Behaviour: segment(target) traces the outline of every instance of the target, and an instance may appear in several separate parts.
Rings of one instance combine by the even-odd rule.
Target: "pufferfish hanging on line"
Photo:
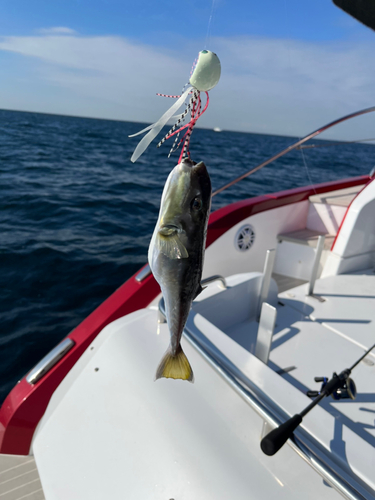
[[[193,381],[193,371],[180,345],[181,338],[190,310],[192,302],[202,290],[201,279],[207,230],[211,201],[211,183],[205,164],[201,162],[197,164],[189,159],[185,159],[173,169],[168,178],[163,191],[159,215],[150,244],[148,254],[149,265],[156,280],[160,286],[164,299],[167,321],[170,333],[170,344],[157,369],[156,379],[163,377]]]
[[[194,378],[191,366],[180,344],[182,333],[186,323],[192,302],[202,290],[201,280],[208,221],[211,203],[211,182],[204,162],[196,163],[190,159],[189,146],[190,138],[194,125],[208,107],[208,93],[219,81],[221,70],[219,59],[213,52],[205,50],[199,53],[198,59],[191,75],[189,85],[180,96],[170,96],[178,99],[157,122],[138,133],[148,132],[138,145],[131,159],[135,162],[164,126],[185,102],[185,109],[182,114],[175,116],[176,122],[166,136],[159,142],[158,147],[168,138],[177,135],[169,155],[180,146],[182,147],[178,165],[172,170],[164,186],[158,220],[149,246],[148,259],[151,270],[162,291],[165,303],[167,321],[170,333],[170,344],[157,369],[156,379],[163,378],[181,379],[193,382]],[[203,111],[200,94],[203,90],[206,94],[207,100]],[[185,125],[179,126],[186,118],[190,111],[190,121]],[[179,133],[187,129],[182,139],[178,142]]]

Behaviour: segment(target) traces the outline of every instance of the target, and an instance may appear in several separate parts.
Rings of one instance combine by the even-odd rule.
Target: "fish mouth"
[[[188,158],[183,158],[180,164],[180,165],[188,167],[193,168],[197,163],[192,160]]]
[[[200,162],[198,163],[192,167],[192,178],[195,177],[193,178],[199,179],[201,190],[206,191],[210,191],[211,193],[211,184],[207,168],[204,162]]]

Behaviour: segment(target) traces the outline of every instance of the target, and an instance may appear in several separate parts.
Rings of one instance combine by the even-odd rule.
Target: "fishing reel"
[[[371,350],[375,348],[375,343],[349,368],[345,369],[339,374],[334,372],[332,377],[329,381],[327,377],[315,377],[315,382],[321,382],[322,384],[320,391],[307,391],[308,396],[314,398],[312,402],[303,410],[298,414],[296,414],[274,429],[264,437],[261,442],[261,449],[265,454],[270,456],[275,454],[285,443],[288,439],[292,437],[295,430],[301,423],[303,419],[321,400],[330,395],[336,400],[345,399],[355,399],[357,392],[355,384],[353,380],[349,378],[352,370],[369,354]]]
[[[341,386],[334,390],[331,395],[334,400],[346,399],[350,399],[354,400],[356,398],[357,392],[356,386],[353,380],[348,376],[343,378],[341,373],[339,377],[334,371],[332,378],[340,377],[342,381],[341,382]],[[328,382],[328,377],[315,377],[314,379],[317,383],[321,382],[322,383],[320,391],[312,391],[310,390],[306,393],[308,397],[314,398],[318,396],[322,393],[326,386]]]

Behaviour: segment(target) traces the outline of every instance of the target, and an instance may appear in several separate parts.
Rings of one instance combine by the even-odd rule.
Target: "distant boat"
[[[218,127],[214,127],[213,130],[215,132],[222,132],[222,129]]]

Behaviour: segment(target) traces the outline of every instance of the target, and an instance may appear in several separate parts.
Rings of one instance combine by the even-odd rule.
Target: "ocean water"
[[[178,159],[178,153],[168,160],[168,143],[158,150],[153,144],[134,165],[129,160],[138,140],[126,137],[142,128],[142,124],[0,110],[0,403],[17,382],[50,350],[117,288],[146,262],[148,245],[157,218],[161,194],[166,178]],[[213,210],[236,200],[295,187],[369,173],[374,165],[374,146],[367,144],[344,144],[339,146],[304,150],[304,159],[300,151],[294,151],[214,198]],[[214,190],[292,143],[297,139],[276,136],[196,129],[191,140],[192,159],[207,163]]]

